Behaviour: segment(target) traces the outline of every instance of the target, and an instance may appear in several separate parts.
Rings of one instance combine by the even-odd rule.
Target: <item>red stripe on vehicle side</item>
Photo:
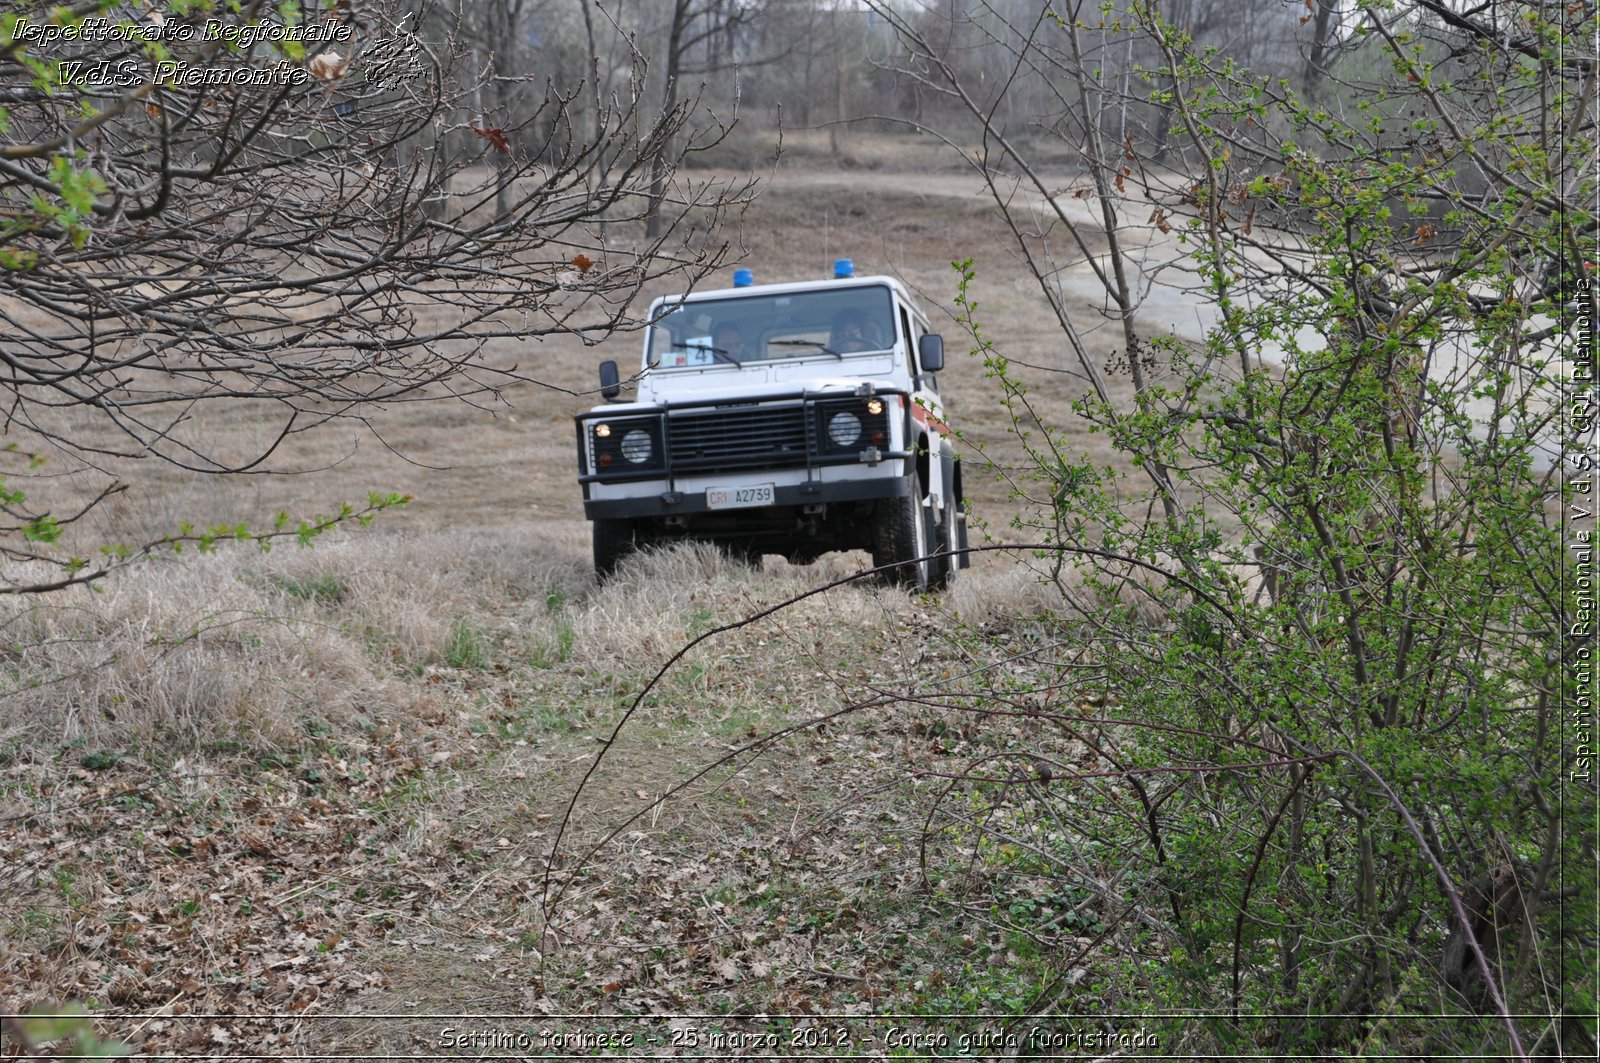
[[[951,430],[947,423],[934,417],[922,406],[913,404],[911,411],[913,419],[945,436],[951,435]]]

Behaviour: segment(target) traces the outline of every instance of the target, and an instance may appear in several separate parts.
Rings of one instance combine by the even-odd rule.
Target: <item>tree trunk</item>
[[[678,82],[683,56],[682,40],[689,18],[690,0],[674,0],[673,18],[668,41],[666,78],[662,109],[663,118],[671,114],[678,104]],[[663,196],[668,154],[671,145],[664,141],[652,162],[649,209],[646,224],[646,237],[652,239],[661,233],[660,209]]]
[[[600,74],[600,63],[589,0],[578,0],[583,19],[589,60],[589,70],[591,89],[592,122],[594,142],[598,144],[604,140],[603,98]]]
[[[1308,98],[1314,101],[1317,97],[1321,80],[1325,71],[1324,66],[1329,56],[1329,37],[1332,30],[1333,17],[1337,9],[1337,0],[1316,0],[1316,9],[1313,38],[1305,69],[1305,91]]]

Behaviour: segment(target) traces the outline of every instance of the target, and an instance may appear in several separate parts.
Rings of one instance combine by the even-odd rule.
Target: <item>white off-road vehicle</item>
[[[939,394],[937,374],[943,367],[943,343],[902,284],[886,276],[855,277],[847,259],[839,261],[833,280],[755,286],[747,270],[736,271],[734,288],[661,298],[652,303],[635,401],[620,403],[621,378],[614,361],[600,365],[601,389],[609,404],[577,415],[577,442],[586,516],[593,522],[594,566],[603,581],[629,552],[682,539],[714,542],[735,555],[753,559],[770,552],[804,564],[832,550],[869,549],[876,565],[897,565],[888,578],[918,591],[945,586],[967,562],[961,471]]]

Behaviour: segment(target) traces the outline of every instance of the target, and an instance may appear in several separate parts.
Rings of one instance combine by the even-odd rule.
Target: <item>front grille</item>
[[[673,471],[679,473],[696,470],[748,469],[799,467],[807,464],[807,420],[804,407],[803,406],[751,407],[673,415],[668,418],[668,444]]]

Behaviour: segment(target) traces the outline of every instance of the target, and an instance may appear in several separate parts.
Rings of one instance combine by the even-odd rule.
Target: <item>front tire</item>
[[[906,479],[904,495],[887,500],[880,506],[874,538],[873,557],[874,566],[899,565],[883,574],[888,581],[919,593],[927,592],[935,582],[934,563],[926,558],[937,537],[931,514],[923,504],[923,492],[916,474],[912,473]]]
[[[759,573],[763,567],[763,556],[753,541],[722,541],[716,544],[720,552],[731,561],[745,566]]]
[[[639,550],[641,543],[641,538],[635,522],[627,519],[597,519],[592,522],[594,567],[598,581],[603,584],[611,577],[622,561]]]

